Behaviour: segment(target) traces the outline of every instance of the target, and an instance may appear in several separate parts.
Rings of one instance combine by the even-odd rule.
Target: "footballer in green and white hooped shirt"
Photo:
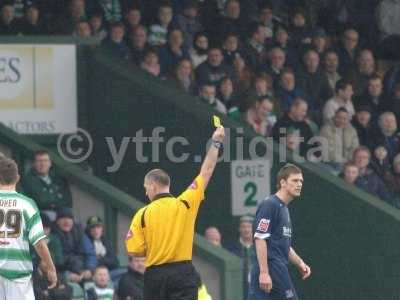
[[[40,267],[50,283],[49,288],[55,287],[57,283],[57,277],[55,268],[48,249],[38,208],[33,200],[15,191],[16,185],[19,180],[18,169],[17,164],[11,159],[0,155],[0,300],[29,299],[34,299],[34,296],[31,277],[32,271],[32,261],[29,249],[30,245],[33,246],[41,260]]]

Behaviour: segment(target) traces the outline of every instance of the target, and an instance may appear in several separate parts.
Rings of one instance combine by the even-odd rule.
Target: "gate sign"
[[[241,216],[247,214],[255,214],[258,204],[270,194],[270,160],[240,160],[231,162],[231,183],[232,215],[237,216]]]

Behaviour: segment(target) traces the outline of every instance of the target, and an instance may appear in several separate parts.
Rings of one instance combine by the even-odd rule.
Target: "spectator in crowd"
[[[323,149],[323,151],[327,151],[323,154],[323,160],[333,173],[337,174],[342,170],[343,164],[351,160],[355,149],[359,146],[359,142],[356,130],[353,127],[350,122],[350,116],[346,108],[341,107],[336,110],[334,117],[321,128],[320,135],[326,142],[327,149]]]
[[[232,253],[238,256],[242,259],[243,265],[243,299],[246,299],[248,292],[249,279],[251,267],[251,261],[253,246],[253,238],[252,225],[254,218],[251,216],[245,215],[240,218],[239,223],[239,238],[237,242],[227,247]]]
[[[101,41],[105,38],[107,37],[107,32],[104,28],[103,21],[103,16],[99,13],[96,13],[92,14],[89,20],[90,28],[91,26],[92,36],[93,36],[97,38]]]
[[[354,185],[358,187],[358,181],[357,181],[359,174],[359,170],[357,166],[352,162],[348,162],[344,165],[343,170],[343,174],[342,172],[341,176],[345,182],[351,185]]]
[[[384,145],[388,152],[389,159],[392,160],[396,154],[400,152],[400,133],[398,130],[397,121],[395,116],[393,112],[384,112],[379,116],[378,125],[378,129],[375,135],[372,140],[373,140],[375,146],[380,145]]]
[[[139,25],[132,30],[129,35],[129,41],[130,57],[135,64],[138,65],[144,60],[144,55],[149,48],[149,46],[147,42],[147,32],[145,27],[141,25]]]
[[[245,121],[253,128],[255,132],[263,136],[271,136],[272,129],[277,120],[276,116],[273,114],[274,104],[273,100],[269,97],[263,96],[250,103],[250,105],[246,112],[245,117]]]
[[[273,10],[273,6],[270,2],[269,4],[267,1],[260,5],[259,12],[259,17],[258,21],[265,27],[266,31],[266,38],[268,39],[272,39],[275,29],[279,24],[278,19],[274,15]]]
[[[306,13],[304,9],[300,7],[298,7],[294,9],[290,19],[291,26],[290,29],[290,34],[292,41],[295,45],[308,44],[312,43],[311,42],[312,32],[310,27],[308,26],[307,22]]]
[[[105,21],[110,24],[123,21],[122,20],[122,9],[121,5],[120,0],[98,0],[92,3],[92,10],[94,11],[101,12],[104,17]]]
[[[209,226],[205,231],[204,236],[207,241],[216,246],[221,247],[221,238],[222,240],[221,234],[217,228],[213,226]]]
[[[273,84],[275,88],[276,87],[278,82],[279,82],[279,78],[284,68],[285,68],[286,56],[285,52],[279,47],[273,47],[268,53],[268,57],[269,63],[265,68],[264,66],[262,71],[271,76],[273,80]]]
[[[225,4],[224,15],[223,15],[216,19],[215,23],[213,24],[211,28],[207,28],[211,35],[212,42],[216,43],[222,39],[230,33],[234,33],[238,36],[243,37],[244,35],[244,30],[246,26],[243,19],[241,17],[241,9],[240,4],[238,0],[228,0]]]
[[[72,0],[69,4],[68,9],[65,11],[63,16],[56,18],[53,28],[54,33],[59,34],[72,34],[76,27],[76,23],[81,20],[85,20],[87,16],[85,1],[83,0]]]
[[[205,83],[200,86],[200,93],[199,95],[202,101],[207,104],[221,113],[226,114],[227,110],[225,106],[220,100],[216,98],[216,86],[211,83]]]
[[[141,23],[142,19],[141,16],[141,12],[139,8],[134,6],[135,7],[130,7],[126,12],[124,16],[124,24],[126,28],[129,33],[137,27],[142,25]]]
[[[311,39],[311,46],[317,51],[320,56],[321,60],[322,59],[327,49],[328,44],[327,40],[327,36],[325,30],[322,28],[317,28],[312,32]]]
[[[140,65],[142,69],[146,71],[148,73],[156,77],[159,77],[161,73],[160,70],[161,70],[159,62],[159,58],[157,50],[154,48],[148,48],[145,52],[143,56],[143,60]]]
[[[311,115],[318,122],[320,117],[318,112],[322,109],[325,103],[328,99],[332,97],[332,94],[328,80],[325,74],[320,67],[320,60],[319,55],[314,49],[309,49],[304,53],[303,60],[304,66],[298,74],[297,78],[297,84],[301,91],[302,91],[307,95],[308,99],[309,107]]]
[[[274,33],[274,36],[272,41],[267,41],[267,49],[272,49],[270,48],[278,47],[282,49],[284,51],[285,55],[285,61],[286,65],[295,68],[298,66],[298,54],[297,50],[290,41],[288,32],[286,28],[282,25],[280,23],[280,25],[276,27],[276,29]]]
[[[52,258],[54,264],[57,270],[64,265],[66,259],[63,254],[62,250],[62,246],[60,241],[57,236],[53,233],[51,231],[53,224],[50,219],[46,214],[42,213],[40,215],[42,221],[43,227],[44,232],[47,237],[48,243],[48,247],[50,251]]]
[[[167,33],[173,17],[173,8],[167,3],[165,2],[159,5],[158,12],[158,23],[150,26],[149,33],[149,37],[148,41],[151,46],[162,46],[166,44],[167,40]]]
[[[229,77],[225,77],[221,82],[218,88],[218,99],[220,99],[228,110],[232,108],[233,107],[238,107],[241,105],[239,97],[235,92],[234,90],[234,86],[232,81]]]
[[[396,116],[397,122],[400,122],[400,82],[394,86],[394,90],[392,94],[392,96],[388,97],[386,101],[385,110],[392,111]]]
[[[246,64],[245,60],[241,57],[239,56],[234,59],[233,63],[234,71],[234,75],[237,80],[236,84],[235,85],[236,91],[240,94],[242,94],[246,92],[250,89],[252,80],[253,78],[253,74]]]
[[[65,258],[65,262],[60,271],[67,271],[67,280],[76,283],[82,283],[92,278],[92,270],[94,270],[97,264],[96,254],[92,245],[79,225],[74,223],[74,217],[71,208],[61,208],[57,213],[56,224],[54,228],[54,233],[61,242],[63,254]]]
[[[339,61],[339,74],[343,76],[351,70],[356,68],[356,60],[359,55],[360,50],[358,45],[359,43],[359,35],[357,31],[353,28],[349,28],[344,31],[341,41],[336,48],[336,52],[338,53]]]
[[[378,177],[382,179],[388,188],[392,191],[393,189],[391,186],[392,181],[392,177],[391,170],[392,170],[391,163],[389,157],[387,148],[383,145],[379,145],[374,148],[373,152],[373,155],[371,161],[371,167],[378,176]]]
[[[190,49],[189,54],[193,64],[194,69],[195,68],[207,60],[208,44],[208,38],[204,32],[199,32],[194,36],[193,41],[193,47]]]
[[[308,105],[306,101],[300,98],[296,98],[293,102],[288,112],[285,113],[277,122],[273,128],[272,135],[275,141],[280,142],[280,138],[286,138],[286,135],[289,129],[292,129],[296,131],[298,135],[298,137],[303,139],[300,144],[300,155],[305,156],[308,150],[313,146],[308,143],[313,136],[312,130],[306,120],[308,109]]]
[[[88,218],[85,232],[91,243],[95,253],[97,260],[97,265],[101,265],[107,267],[111,272],[118,268],[119,264],[118,260],[108,240],[105,236],[104,229],[104,224],[101,218],[97,216],[93,216]],[[113,277],[113,274],[110,275]]]
[[[384,90],[385,94],[389,97],[393,96],[396,84],[400,84],[400,65],[399,63],[395,63],[385,74],[384,79]]]
[[[375,76],[376,72],[375,67],[375,60],[372,51],[368,49],[363,49],[360,53],[357,59],[357,67],[354,69],[349,71],[348,75],[346,76],[349,80],[353,82],[354,91],[357,96],[362,94],[367,88],[369,80],[371,77]]]
[[[178,62],[184,58],[189,58],[189,54],[183,47],[183,33],[179,28],[175,28],[168,32],[167,40],[168,40],[167,44],[162,47],[159,52],[160,59],[161,73],[167,75],[171,75],[176,66]]]
[[[109,273],[107,267],[103,266],[99,266],[94,270],[94,274],[93,278],[94,282],[94,286],[93,286],[86,290],[86,295],[85,299],[90,300],[96,300],[100,299],[109,300],[114,300],[114,290],[111,285]]]
[[[370,150],[364,146],[360,146],[354,151],[353,158],[354,164],[358,167],[359,171],[358,184],[357,182],[358,187],[371,194],[380,198],[385,201],[390,202],[391,197],[386,187],[383,182],[371,168],[369,167],[371,155]]]
[[[203,27],[198,18],[199,10],[197,1],[193,0],[184,1],[182,13],[177,16],[177,24],[182,31],[184,35],[184,40],[183,45],[186,50],[192,47],[194,41],[194,37],[196,33],[202,31]]]
[[[331,88],[332,93],[335,91],[336,83],[342,78],[338,72],[339,61],[338,54],[333,50],[329,50],[325,52],[324,56],[324,60],[323,69],[328,81]]]
[[[353,92],[353,88],[351,82],[346,81],[342,79],[336,83],[335,92],[335,96],[327,101],[324,107],[323,112],[323,118],[325,123],[330,121],[334,116],[338,108],[343,107],[347,110],[350,120],[352,119],[355,113],[354,106],[352,100]]]
[[[389,59],[398,60],[400,57],[398,53],[398,50],[400,46],[400,2],[396,0],[382,0],[377,8],[377,23],[381,37],[380,50],[382,58]]]
[[[186,92],[191,94],[195,94],[197,92],[196,83],[194,78],[194,74],[192,65],[191,61],[187,58],[183,58],[179,62],[176,66],[175,75],[174,79],[176,83],[178,88]]]
[[[383,90],[383,84],[381,79],[378,75],[374,74],[368,79],[367,88],[360,96],[356,98],[356,105],[360,105],[369,106],[373,113],[372,117],[375,121],[379,114],[385,110],[385,106],[387,102],[384,95]]]
[[[294,100],[299,97],[302,97],[302,93],[300,91],[296,86],[296,81],[295,74],[293,70],[289,68],[285,68],[281,73],[279,82],[278,86],[276,90],[275,96],[278,100],[279,106],[280,104],[280,109],[284,112],[288,111],[292,104]]]
[[[91,36],[91,28],[88,22],[81,20],[76,25],[76,27],[74,35],[78,36],[79,37],[86,38]]]
[[[127,272],[123,274],[119,282],[118,288],[116,292],[119,300],[144,300],[144,283],[145,261],[145,257],[139,257],[129,256],[129,262]]]
[[[0,30],[0,34],[3,35],[15,35],[19,32],[18,31],[17,21],[15,17],[15,12],[14,7],[10,4],[4,3],[1,9]]]
[[[195,71],[196,75],[197,83],[202,84],[206,82],[211,83],[217,86],[223,78],[227,77],[234,78],[233,68],[232,68],[224,63],[223,58],[222,50],[219,48],[213,47],[208,49],[208,56],[207,60],[198,66]]]
[[[20,24],[19,28],[19,32],[24,35],[43,35],[47,33],[44,25],[40,17],[40,12],[37,6],[33,5],[30,5],[26,10],[24,17]]]
[[[267,31],[265,27],[259,23],[252,23],[248,31],[249,39],[245,45],[243,51],[243,55],[246,62],[249,67],[254,71],[258,70],[260,65],[262,64],[266,55],[265,48],[265,44]]]
[[[113,23],[110,28],[110,30],[109,37],[103,40],[102,44],[103,46],[111,51],[117,56],[124,59],[128,59],[129,55],[129,49],[125,41],[125,28],[123,24],[123,23],[118,22],[120,23]]]
[[[53,221],[55,218],[55,213],[59,208],[68,207],[72,207],[72,199],[69,187],[67,181],[57,174],[55,170],[51,168],[52,164],[49,153],[43,149],[35,153],[32,167],[22,179],[22,187],[25,193],[30,197],[35,200],[40,210],[45,211]]]
[[[227,35],[225,39],[222,47],[223,49],[224,62],[231,67],[233,67],[233,62],[236,57],[241,56],[240,52],[239,51],[239,40],[237,35],[233,33],[231,33]]]
[[[372,141],[375,127],[372,125],[371,116],[371,111],[370,107],[366,106],[359,106],[356,111],[355,117],[353,118],[352,123],[352,124],[356,130],[359,138],[360,145],[367,146],[365,147],[371,148],[372,146]]]
[[[267,75],[268,74],[261,73],[254,78],[253,85],[253,90],[249,92],[251,96],[255,95],[255,97],[268,96],[272,97],[273,93],[273,89],[272,88],[273,82],[271,76]]]

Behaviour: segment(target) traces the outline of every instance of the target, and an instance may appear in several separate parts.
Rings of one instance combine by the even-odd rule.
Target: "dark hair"
[[[335,115],[336,115],[341,112],[344,112],[348,114],[349,113],[347,109],[345,107],[341,107],[339,108],[335,111]]]
[[[148,47],[150,48],[146,49],[143,55],[143,61],[144,59],[144,58],[151,54],[153,54],[157,56],[159,59],[159,54],[157,50],[157,48],[153,47]]]
[[[330,54],[335,54],[338,58],[338,54],[336,50],[331,48],[331,49],[326,50],[323,56],[323,59],[327,59],[325,58]]]
[[[259,9],[260,11],[266,9],[268,9],[273,10],[273,6],[271,2],[269,1],[262,1],[264,2],[260,5],[260,9]]]
[[[159,12],[161,8],[170,7],[172,9],[173,9],[172,5],[170,1],[165,0],[163,1],[159,1],[161,2],[158,7],[158,12]]]
[[[124,29],[125,31],[125,25],[121,22],[114,22],[116,23],[112,23],[110,26],[110,30],[112,30],[119,27],[120,28]]]
[[[373,80],[381,80],[382,82],[382,78],[376,73],[374,73],[369,77],[368,82],[369,82]]]
[[[35,151],[34,155],[34,159],[36,160],[38,156],[48,155],[50,158],[50,155],[48,151],[43,149],[40,150],[36,151]]]
[[[145,178],[149,179],[149,180],[154,182],[161,186],[169,186],[170,184],[170,177],[164,170],[160,169],[154,169],[150,171],[145,175]]]
[[[344,79],[341,79],[337,81],[335,85],[335,90],[336,94],[339,90],[344,90],[348,85],[352,85],[352,83],[351,82]]]
[[[282,180],[287,180],[291,174],[302,174],[302,170],[294,164],[288,163],[280,169],[277,175],[277,189],[278,191],[281,187],[280,182]]]
[[[95,268],[94,272],[95,274],[98,270],[105,269],[108,271],[108,270],[107,266],[103,265],[99,265]]]
[[[295,73],[293,69],[289,67],[284,67],[281,72],[280,74],[280,78],[283,78],[281,77],[285,74],[290,74],[295,75]]]
[[[367,152],[370,158],[371,156],[371,152],[368,147],[364,146],[360,146],[356,148],[353,153],[353,161],[358,152]]]
[[[12,185],[17,183],[18,179],[18,167],[15,161],[11,159],[4,156],[0,156],[0,184],[3,185]]]
[[[302,104],[306,104],[308,107],[308,102],[304,99],[300,97],[296,97],[293,101],[290,107],[293,108],[291,107],[296,107]]]

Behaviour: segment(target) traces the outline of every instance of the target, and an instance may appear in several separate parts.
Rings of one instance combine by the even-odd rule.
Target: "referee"
[[[129,255],[146,257],[146,271],[144,277],[144,300],[197,300],[199,282],[199,278],[191,262],[195,222],[199,207],[204,197],[205,190],[216,166],[218,156],[225,134],[223,126],[219,126],[212,135],[212,145],[208,151],[201,167],[200,172],[189,187],[178,198],[170,194],[170,177],[166,172],[160,169],[155,169],[148,172],[144,179],[144,188],[151,203],[141,209],[135,214],[125,241],[127,251]]]

